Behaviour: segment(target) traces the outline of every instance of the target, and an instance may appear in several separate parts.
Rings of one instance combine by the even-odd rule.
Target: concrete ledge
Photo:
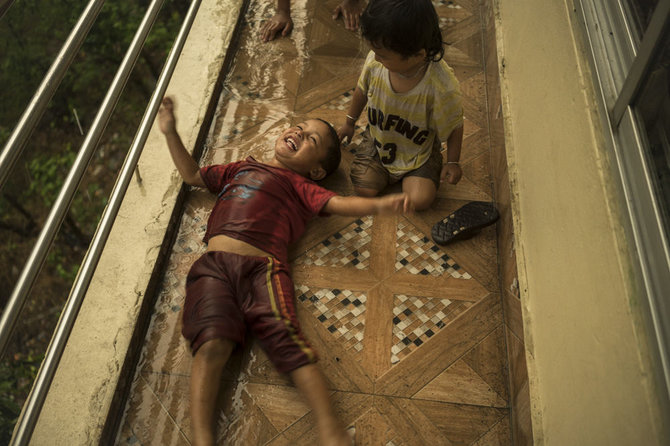
[[[496,16],[503,107],[517,258],[530,389],[534,443],[545,445],[654,445],[669,444],[663,425],[670,417],[659,404],[652,382],[655,367],[645,352],[644,328],[640,326],[637,278],[627,274],[635,254],[633,245],[626,242],[624,227],[628,218],[621,212],[623,199],[615,185],[619,180],[611,175],[608,149],[601,127],[592,79],[575,23],[573,0],[538,3],[532,0],[497,0]]]
[[[126,195],[56,374],[31,441],[32,445],[80,445],[99,444],[125,361],[144,300],[182,184],[171,160],[162,135],[154,125],[139,162],[143,183],[132,182]],[[168,90],[176,99],[178,118],[177,126],[187,148],[193,150],[207,113],[244,0],[203,0]]]

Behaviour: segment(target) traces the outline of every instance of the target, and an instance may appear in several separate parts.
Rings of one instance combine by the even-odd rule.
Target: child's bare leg
[[[215,339],[204,343],[196,353],[191,367],[190,390],[190,401],[192,428],[192,444],[196,446],[207,446],[214,445],[215,439],[215,414],[222,373],[226,363],[234,347],[234,342],[223,339]]]
[[[379,191],[375,189],[362,187],[354,186],[355,193],[359,196],[366,197],[374,197],[378,195]]]
[[[402,190],[409,195],[411,201],[417,211],[427,209],[435,199],[437,190],[432,180],[426,178],[415,176],[404,177],[402,181]]]
[[[325,378],[317,366],[313,364],[309,364],[301,367],[291,372],[290,375],[297,388],[301,391],[315,415],[320,439],[320,445],[325,446],[345,445],[350,446],[352,443],[349,437],[336,418],[330,403],[329,394]]]

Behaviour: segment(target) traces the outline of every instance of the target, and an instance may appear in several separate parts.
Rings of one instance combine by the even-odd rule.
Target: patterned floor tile
[[[467,310],[472,304],[468,302],[453,301],[446,299],[425,298],[402,295],[395,295],[394,299],[393,318],[393,345],[391,349],[391,363],[396,364],[410,353],[420,347],[458,315]]]
[[[355,221],[355,222],[324,240],[314,248],[308,251],[301,257],[297,259],[295,263],[305,265],[343,267],[352,266],[358,269],[364,269],[369,268],[370,251],[368,246],[371,239],[371,231],[372,217],[365,217]]]
[[[311,309],[312,313],[319,322],[323,324],[334,337],[342,342],[345,350],[353,350],[360,352],[363,347],[365,320],[365,314],[367,297],[364,293],[335,289],[323,289],[312,291],[309,287],[299,284],[296,288],[296,299]]]
[[[402,270],[406,270],[413,274],[440,276],[445,273],[450,274],[452,277],[462,279],[471,279],[471,275],[464,270],[440,248],[427,237],[421,233],[412,225],[405,220],[401,220],[398,225],[397,234],[396,271]]]
[[[473,253],[480,244],[467,242],[458,247],[439,248],[429,237],[431,223],[462,200],[486,197],[489,132],[485,106],[486,79],[483,74],[481,25],[478,0],[434,0],[446,44],[445,57],[462,83],[466,120],[463,164],[470,168],[458,186],[440,187],[434,209],[404,217],[332,217],[311,222],[301,242],[292,247],[297,309],[303,331],[321,357],[319,364],[331,386],[333,407],[345,426],[356,432],[357,444],[397,446],[416,444],[510,444],[501,317],[498,311],[494,286],[483,287],[483,261]],[[290,36],[265,44],[258,37],[261,25],[274,13],[274,3],[251,0],[231,71],[227,74],[203,152],[201,164],[226,163],[252,156],[261,161],[271,158],[273,143],[284,128],[308,117],[321,117],[342,126],[368,48],[358,34],[345,30],[341,20],[332,21],[332,11],[341,0],[307,0],[292,3],[294,29]],[[190,424],[186,392],[191,359],[189,349],[180,333],[180,315],[184,297],[184,282],[191,264],[206,250],[202,240],[214,198],[206,190],[189,193],[186,207],[161,286],[127,410],[119,436],[127,444],[151,442],[151,438],[168,439],[160,429],[168,426],[172,439],[190,441]],[[221,445],[272,444],[313,445],[317,438],[313,415],[302,402],[289,377],[277,372],[257,343],[236,350],[222,378],[226,383],[218,416],[218,440]],[[354,193],[348,177],[350,163],[368,121],[365,112],[358,119],[353,140],[343,147],[343,165],[323,184],[344,195]]]

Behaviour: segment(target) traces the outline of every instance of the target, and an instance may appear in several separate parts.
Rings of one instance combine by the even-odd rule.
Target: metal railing
[[[4,185],[11,171],[25,146],[27,140],[42,116],[49,102],[57,89],[84,41],[104,4],[105,0],[91,0],[77,22],[51,66],[23,114],[5,146],[0,154],[0,189]],[[0,352],[5,351],[3,346]]]
[[[24,445],[28,444],[77,315],[133,174],[164,94],[202,0],[193,0],[167,59],[130,149],[122,167],[96,231],[72,288],[30,394],[15,428],[11,445]],[[0,321],[0,354],[4,353],[21,310],[44,262],[47,253],[66,214],[87,167],[127,81],[164,0],[153,0],[148,9],[123,59],[73,165],[50,212],[44,227],[14,289]],[[66,42],[5,148],[0,159],[0,189],[34,127],[37,123],[85,36],[105,0],[92,0]]]

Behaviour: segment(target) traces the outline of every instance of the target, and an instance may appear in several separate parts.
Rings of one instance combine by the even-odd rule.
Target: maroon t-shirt
[[[201,168],[200,173],[208,189],[219,196],[208,220],[205,242],[215,235],[223,235],[246,242],[274,256],[282,262],[288,264],[288,245],[298,239],[304,231],[305,225],[310,219],[319,214],[329,199],[337,194],[319,186],[311,180],[288,169],[279,168],[260,163],[250,157],[245,160],[223,165],[214,165]]]

